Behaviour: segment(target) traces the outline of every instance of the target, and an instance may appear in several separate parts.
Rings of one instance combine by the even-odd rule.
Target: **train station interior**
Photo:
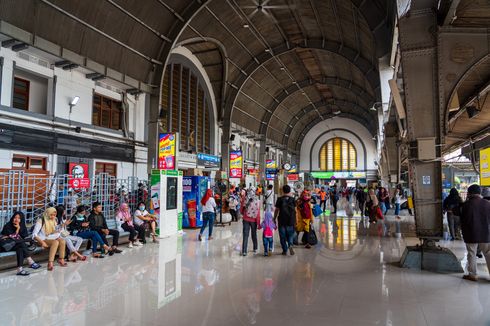
[[[490,325],[490,35],[490,0],[0,0],[0,325],[306,325]]]

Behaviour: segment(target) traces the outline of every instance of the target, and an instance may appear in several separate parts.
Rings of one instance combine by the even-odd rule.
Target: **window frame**
[[[30,80],[16,76],[14,75],[13,87],[12,100],[12,107],[16,109],[27,111],[29,111],[30,88]],[[22,94],[20,95],[26,96],[26,107],[24,108],[15,107],[14,104],[14,98],[16,94],[20,94],[17,92],[16,93],[16,89],[15,85],[17,80],[23,82],[27,83],[26,84],[27,91],[25,92],[23,91],[21,92],[26,94]]]
[[[23,154],[13,154],[12,161],[11,169],[14,170],[28,171],[26,170],[34,171],[47,171],[47,157],[27,155]],[[15,159],[19,159],[20,158],[25,160],[25,167],[14,167],[13,164]],[[42,164],[42,168],[41,169],[37,168],[31,168],[31,164],[32,160],[41,160]]]
[[[331,138],[324,142],[320,149],[318,156],[319,161],[318,162],[319,169],[322,171],[357,171],[357,150],[353,143],[347,139],[340,137],[335,137]],[[355,157],[353,159],[350,155],[353,153]],[[345,150],[346,157],[344,157],[344,146]],[[331,168],[330,170],[329,161],[331,161]],[[340,167],[340,169],[336,169],[336,165]],[[346,163],[347,169],[344,169],[344,167]],[[330,160],[330,153],[332,157]],[[338,145],[336,148],[336,142]],[[351,147],[353,151],[351,153]]]
[[[122,108],[122,101],[111,98],[103,95],[99,93],[94,92],[92,99],[92,125],[99,127],[106,128],[118,131],[122,130],[122,122],[124,118],[124,112]],[[110,126],[103,125],[102,120],[102,116],[105,111],[109,113],[108,121]],[[119,117],[119,126],[116,128],[113,127],[113,118],[115,115],[116,111],[118,111]],[[94,121],[95,112],[96,108],[98,111],[97,117],[98,119],[98,125]],[[100,98],[100,102],[96,102],[96,97]],[[104,104],[104,100],[108,101],[108,104]]]

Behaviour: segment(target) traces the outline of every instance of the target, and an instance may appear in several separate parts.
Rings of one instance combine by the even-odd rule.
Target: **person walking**
[[[311,248],[309,241],[309,234],[312,222],[313,222],[313,215],[311,206],[310,202],[311,200],[311,196],[308,190],[304,190],[301,195],[297,202],[298,215],[298,220],[296,226],[296,232],[299,240],[299,233],[303,231],[303,235],[302,239],[307,249]]]
[[[327,196],[327,192],[326,192],[324,187],[322,187],[318,194],[319,194],[320,200],[320,206],[322,210],[323,213],[325,213],[326,209]]]
[[[267,189],[264,199],[265,203],[265,208],[264,206],[265,211],[270,211],[272,212],[274,205],[274,198],[273,185],[269,185],[268,184]]]
[[[471,185],[468,189],[466,202],[462,205],[461,216],[461,222],[463,237],[467,250],[467,264],[468,274],[464,275],[463,279],[474,281],[478,281],[477,271],[476,256],[477,251],[479,247],[485,258],[488,270],[490,271],[490,202],[482,198],[481,193],[481,187],[477,185]]]
[[[295,200],[291,192],[291,187],[288,185],[284,185],[282,189],[283,196],[277,199],[275,206],[276,208],[274,217],[274,221],[278,226],[280,241],[282,249],[282,255],[286,255],[289,248],[290,255],[294,255],[294,251],[293,246],[294,236],[295,232],[294,227],[296,223],[296,205]]]
[[[213,191],[209,188],[201,200],[203,217],[203,223],[198,237],[199,241],[202,241],[202,236],[205,230],[207,225],[209,224],[208,240],[212,240],[212,234],[215,217],[216,202],[213,196]]]
[[[250,233],[252,238],[253,246],[253,252],[256,253],[258,248],[257,237],[257,228],[260,223],[260,202],[256,195],[254,188],[250,188],[247,193],[247,199],[245,204],[242,209],[243,219],[243,234],[242,253],[243,257],[247,255],[248,238]]]
[[[337,187],[336,184],[334,184],[330,191],[330,197],[333,209],[333,212],[331,212],[337,214],[337,203],[339,199],[339,195],[337,191]]]
[[[272,254],[274,238],[273,240],[274,231],[278,228],[277,227],[273,220],[272,211],[270,210],[266,210],[264,216],[264,221],[260,224],[259,229],[263,229],[263,238],[264,252],[264,256],[271,256]]]
[[[456,239],[460,240],[459,231],[461,208],[463,201],[458,192],[456,188],[452,188],[448,197],[444,200],[443,204],[443,208],[447,215],[448,224],[452,242]]]
[[[395,210],[395,215],[397,218],[399,217],[401,201],[401,194],[399,189],[397,188],[396,187],[394,196]]]

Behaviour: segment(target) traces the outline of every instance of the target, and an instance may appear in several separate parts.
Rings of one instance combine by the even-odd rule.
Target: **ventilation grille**
[[[43,60],[35,56],[28,54],[24,52],[19,52],[18,51],[17,56],[22,59],[36,64],[46,68],[49,68],[50,66],[49,62],[45,60]]]

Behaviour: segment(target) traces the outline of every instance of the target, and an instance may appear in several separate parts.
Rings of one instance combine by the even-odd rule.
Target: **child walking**
[[[273,216],[271,211],[269,210],[265,212],[265,216],[263,221],[260,225],[260,229],[263,229],[263,238],[264,252],[264,256],[270,256],[272,255],[273,245],[273,236],[274,232],[277,228],[273,220]]]

